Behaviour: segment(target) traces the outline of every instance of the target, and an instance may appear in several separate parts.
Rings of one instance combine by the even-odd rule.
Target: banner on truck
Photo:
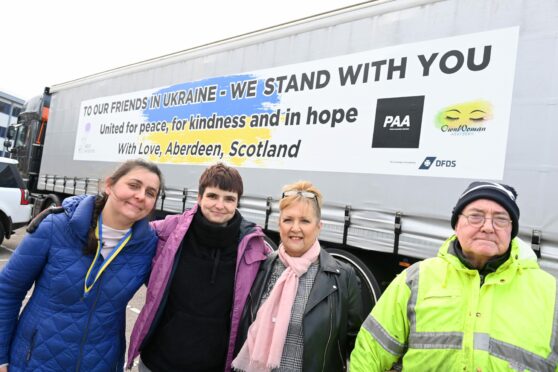
[[[515,27],[389,47],[240,74],[214,77],[202,80],[82,101],[73,159],[115,162],[140,157],[159,163],[209,164],[219,161],[242,167],[465,178],[499,179],[503,178],[519,28]]]

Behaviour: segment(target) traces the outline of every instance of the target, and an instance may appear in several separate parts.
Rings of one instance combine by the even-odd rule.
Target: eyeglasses
[[[481,214],[474,214],[468,215],[460,214],[467,219],[469,225],[476,227],[482,227],[487,219],[492,220],[492,226],[496,229],[504,229],[508,227],[512,221],[504,217],[498,217],[488,218]]]
[[[290,190],[282,193],[282,195],[281,199],[285,198],[286,197],[295,196],[299,195],[306,198],[313,199],[317,200],[316,194],[313,193],[313,192],[297,190]]]

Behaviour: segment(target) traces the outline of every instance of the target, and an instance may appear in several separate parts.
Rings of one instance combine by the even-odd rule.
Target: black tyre
[[[367,316],[381,295],[381,289],[373,273],[363,261],[354,254],[344,250],[333,248],[327,248],[326,250],[335,258],[340,261],[348,264],[353,267],[361,282],[361,290],[363,309],[363,320]]]
[[[49,194],[45,199],[42,204],[41,207],[41,211],[48,208],[57,207],[61,205],[61,203],[60,199],[57,195],[53,194]]]
[[[274,251],[276,251],[278,248],[274,241],[266,235],[264,237],[264,243],[270,248]]]

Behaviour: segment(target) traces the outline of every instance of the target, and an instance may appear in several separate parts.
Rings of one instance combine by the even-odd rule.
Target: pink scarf
[[[299,277],[306,273],[311,264],[318,259],[320,251],[320,243],[316,240],[309,250],[299,257],[292,257],[286,253],[283,244],[279,246],[278,252],[279,258],[286,267],[284,271],[278,279],[266,300],[259,309],[255,320],[248,330],[247,339],[232,365],[235,370],[250,372],[263,372],[279,367],[285,342],[291,315],[291,311],[296,295],[299,283]]]

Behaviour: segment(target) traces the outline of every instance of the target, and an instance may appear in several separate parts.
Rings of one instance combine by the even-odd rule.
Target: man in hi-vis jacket
[[[407,371],[556,371],[558,360],[558,310],[556,306],[556,279],[540,269],[535,261],[521,257],[516,236],[518,232],[519,208],[516,202],[517,193],[511,186],[491,182],[473,182],[460,197],[453,211],[451,223],[456,233],[441,246],[437,256],[414,264],[399,275],[390,285],[361,327],[351,358],[351,371],[387,371],[397,362]]]

